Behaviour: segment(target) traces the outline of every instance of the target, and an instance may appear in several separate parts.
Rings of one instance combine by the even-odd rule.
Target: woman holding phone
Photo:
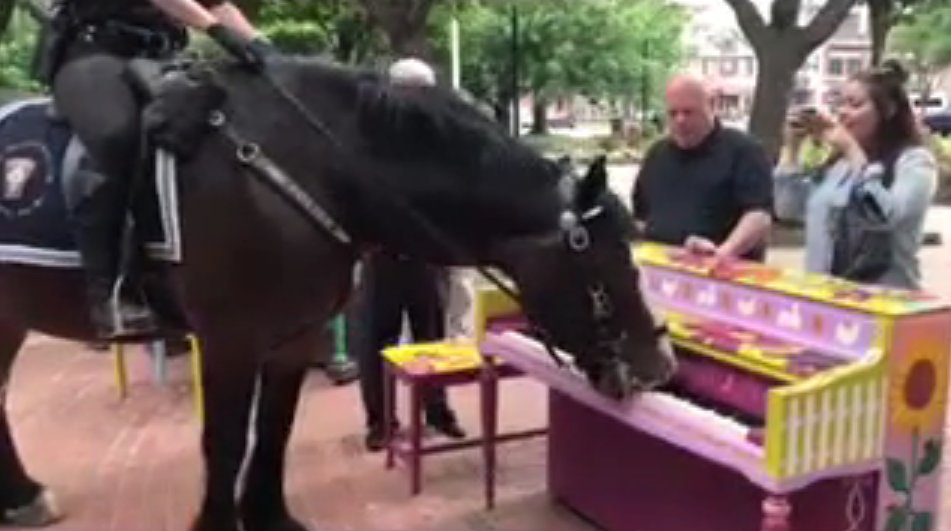
[[[887,61],[884,65],[855,75],[844,87],[842,104],[835,119],[813,109],[800,109],[793,112],[786,124],[785,143],[775,175],[777,203],[790,204],[783,194],[805,193],[802,216],[805,222],[806,256],[805,269],[811,272],[833,274],[833,256],[837,235],[834,212],[845,205],[859,189],[883,215],[889,231],[890,257],[886,270],[874,279],[860,279],[872,283],[908,289],[920,289],[918,254],[925,216],[936,191],[938,175],[936,160],[924,143],[904,86],[908,75],[897,62]],[[810,137],[830,150],[831,155],[810,178],[803,180],[799,162],[804,140]]]

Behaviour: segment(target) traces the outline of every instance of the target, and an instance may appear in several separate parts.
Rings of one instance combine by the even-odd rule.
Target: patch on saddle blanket
[[[46,267],[77,268],[81,263],[67,208],[66,190],[72,179],[80,178],[86,152],[66,124],[52,115],[48,97],[11,102],[0,108],[0,262]],[[153,259],[178,262],[181,256],[180,225],[175,164],[169,155],[156,156],[156,169],[142,200],[138,201],[135,215],[145,237],[147,251]]]

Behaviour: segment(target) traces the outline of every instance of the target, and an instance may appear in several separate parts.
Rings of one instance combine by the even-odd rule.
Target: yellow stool
[[[204,396],[201,365],[202,356],[199,342],[193,334],[187,336],[190,347],[191,372],[192,376],[193,400],[195,412],[200,421],[204,421]],[[125,399],[128,395],[128,373],[124,345],[120,344],[113,344],[115,376],[121,399]]]

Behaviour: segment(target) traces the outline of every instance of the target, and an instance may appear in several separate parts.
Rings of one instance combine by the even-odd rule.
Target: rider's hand
[[[214,24],[206,30],[207,35],[242,64],[256,71],[263,70],[268,55],[273,52],[273,47],[260,38],[249,40],[236,31],[222,24]]]

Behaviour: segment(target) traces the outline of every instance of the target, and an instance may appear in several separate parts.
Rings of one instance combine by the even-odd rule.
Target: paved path
[[[35,476],[55,488],[71,517],[51,531],[184,531],[197,504],[200,486],[198,423],[192,415],[186,363],[178,359],[171,365],[170,384],[164,388],[151,383],[144,356],[137,356],[130,399],[121,404],[116,395],[109,356],[88,351],[78,345],[35,336],[26,348],[15,372],[10,402],[14,427],[25,460]],[[423,495],[412,500],[408,495],[408,478],[403,470],[384,471],[382,454],[365,454],[362,445],[362,418],[356,386],[332,387],[316,372],[308,379],[290,454],[288,486],[292,507],[318,530],[484,530],[493,529],[570,531],[590,529],[565,510],[552,505],[544,491],[545,446],[542,440],[511,443],[500,454],[500,505],[493,515],[482,511],[480,452],[474,450],[426,459]],[[541,386],[528,381],[503,384],[503,428],[531,429],[544,421],[545,394]],[[450,395],[467,428],[477,430],[477,395],[469,389]]]

